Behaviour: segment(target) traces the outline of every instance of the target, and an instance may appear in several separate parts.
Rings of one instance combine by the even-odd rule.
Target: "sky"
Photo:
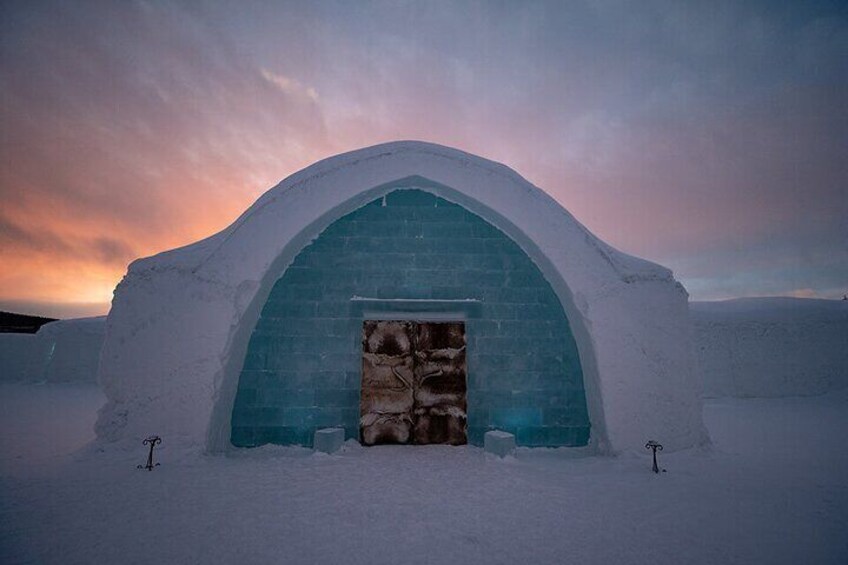
[[[618,249],[671,267],[694,301],[778,295],[840,299],[848,290],[848,10],[838,2],[614,2],[605,0],[589,2],[343,2],[180,2],[176,1],[4,2],[0,4],[0,309],[60,317],[106,314],[113,290],[132,260],[196,241],[226,227],[261,194],[291,174],[321,158],[391,140],[414,139],[443,144],[504,163],[550,194],[594,233]]]

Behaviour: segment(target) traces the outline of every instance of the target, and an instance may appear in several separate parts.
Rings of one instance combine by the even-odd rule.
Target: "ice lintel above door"
[[[352,316],[364,319],[413,319],[425,321],[446,321],[472,319],[481,317],[482,301],[477,299],[430,299],[408,298],[380,298],[353,296],[350,300]]]

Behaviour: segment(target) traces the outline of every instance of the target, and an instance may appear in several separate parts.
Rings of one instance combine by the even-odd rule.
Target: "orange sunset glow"
[[[800,295],[837,298],[848,290],[848,199],[845,192],[846,106],[845,19],[798,6],[792,14],[753,12],[747,8],[668,10],[647,20],[636,13],[604,14],[606,25],[590,33],[559,34],[557,29],[579,29],[606,7],[564,9],[542,3],[496,6],[460,3],[435,12],[424,5],[255,4],[238,12],[217,3],[117,3],[96,4],[26,3],[4,5],[0,25],[0,164],[0,309],[63,317],[107,313],[113,290],[131,261],[195,241],[225,228],[262,193],[287,176],[320,159],[352,149],[398,139],[421,139],[455,147],[507,164],[554,197],[591,230],[616,247],[671,267],[695,300],[758,295]]]

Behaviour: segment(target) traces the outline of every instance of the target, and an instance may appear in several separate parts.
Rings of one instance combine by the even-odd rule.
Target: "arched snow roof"
[[[100,378],[109,399],[98,420],[98,435],[108,439],[139,437],[163,426],[179,437],[217,451],[228,446],[230,411],[249,337],[270,289],[297,253],[333,221],[399,186],[424,189],[464,206],[510,235],[539,266],[560,298],[574,332],[583,365],[593,444],[602,452],[641,448],[648,436],[663,439],[668,448],[691,446],[705,439],[692,367],[686,292],[667,268],[618,252],[592,234],[553,199],[506,166],[453,149],[429,143],[402,141],[361,149],[326,159],[295,173],[264,194],[227,229],[200,242],[135,262],[116,290],[101,359]]]

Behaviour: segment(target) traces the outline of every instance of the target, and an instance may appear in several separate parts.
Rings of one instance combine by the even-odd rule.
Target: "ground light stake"
[[[652,469],[654,473],[659,473],[659,470],[657,462],[656,454],[658,450],[661,451],[663,450],[663,446],[657,442],[653,440],[649,440],[645,445],[646,449],[653,449],[653,464]]]
[[[150,448],[146,466],[138,465],[136,469],[146,469],[151,472],[155,466],[159,466],[160,463],[153,464],[153,452],[155,445],[162,443],[161,437],[153,435],[143,440],[143,445],[149,445]]]

